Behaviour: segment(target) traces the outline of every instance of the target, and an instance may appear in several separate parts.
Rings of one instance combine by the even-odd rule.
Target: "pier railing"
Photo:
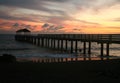
[[[67,40],[73,40],[86,41],[90,41],[95,42],[93,41],[98,42],[107,42],[116,43],[120,43],[120,34],[38,34],[37,37],[44,38],[60,39]]]
[[[38,38],[45,38],[56,39],[71,40],[87,41],[98,42],[107,42],[116,43],[120,43],[120,34],[40,34],[36,35],[16,35],[16,37],[23,38],[27,38],[31,37]]]

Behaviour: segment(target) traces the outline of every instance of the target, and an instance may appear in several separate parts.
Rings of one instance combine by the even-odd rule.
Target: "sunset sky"
[[[77,33],[81,34],[82,33],[91,33],[89,34],[99,33],[120,34],[120,0],[0,0],[0,33],[14,33],[15,31],[19,29],[26,28],[30,30],[34,33]]]

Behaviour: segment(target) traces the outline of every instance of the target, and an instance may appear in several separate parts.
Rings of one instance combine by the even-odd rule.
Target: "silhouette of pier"
[[[86,56],[86,54],[88,54],[90,58],[91,52],[91,44],[95,42],[98,44],[100,44],[101,48],[100,46],[100,52],[101,60],[105,59],[102,57],[107,57],[105,58],[109,59],[110,48],[110,44],[120,44],[120,34],[40,34],[36,35],[26,34],[16,34],[15,36],[15,40],[23,42],[26,42],[31,43],[38,46],[45,47],[47,48],[61,50],[59,51],[64,52],[68,50],[68,43],[70,47],[70,53],[74,53],[73,52],[77,53],[82,50],[78,48],[79,41],[80,42],[84,43],[83,44],[83,55]],[[104,49],[106,49],[106,53],[104,56]],[[88,49],[86,49],[87,47],[87,43],[88,45]],[[85,60],[87,58],[84,58],[84,59]]]

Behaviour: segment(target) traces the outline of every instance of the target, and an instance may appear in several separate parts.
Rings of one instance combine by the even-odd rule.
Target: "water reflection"
[[[41,57],[37,58],[39,57],[34,58],[36,57],[26,58],[17,58],[17,61],[22,62],[28,62],[31,61],[29,62],[40,63],[52,63],[57,62],[55,63],[60,62],[73,62],[77,61],[75,62],[82,61],[95,60],[101,60],[101,57],[91,57],[85,56],[87,57],[83,57],[79,56],[81,57],[71,57],[67,58],[61,57],[57,58],[59,57]],[[112,59],[119,59],[120,57],[103,57],[102,56],[103,60]]]

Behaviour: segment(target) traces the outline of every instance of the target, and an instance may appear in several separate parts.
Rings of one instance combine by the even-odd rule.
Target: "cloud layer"
[[[23,23],[18,23],[19,22],[23,21],[24,22],[38,23],[39,25],[37,26],[41,26],[41,30],[44,27],[49,27],[49,29],[47,28],[47,30],[54,30],[59,31],[58,26],[64,26],[64,27],[66,31],[68,27],[68,32],[71,28],[71,30],[76,31],[81,31],[81,27],[83,31],[83,26],[85,28],[97,27],[97,28],[105,26],[108,27],[109,23],[111,27],[115,26],[115,27],[119,26],[120,18],[120,0],[0,0],[0,20],[3,20],[11,23],[12,20],[12,24],[15,24],[14,27],[16,26],[18,27],[22,27],[21,24]],[[29,27],[33,27],[32,30],[33,28],[37,29],[38,28],[32,26],[36,26],[36,24],[30,24],[26,23],[24,27],[26,26]],[[57,25],[57,29],[56,27]],[[76,26],[77,28],[75,28]],[[17,23],[16,22],[17,20]],[[50,24],[47,24],[48,23]],[[28,25],[30,26],[27,26]]]

